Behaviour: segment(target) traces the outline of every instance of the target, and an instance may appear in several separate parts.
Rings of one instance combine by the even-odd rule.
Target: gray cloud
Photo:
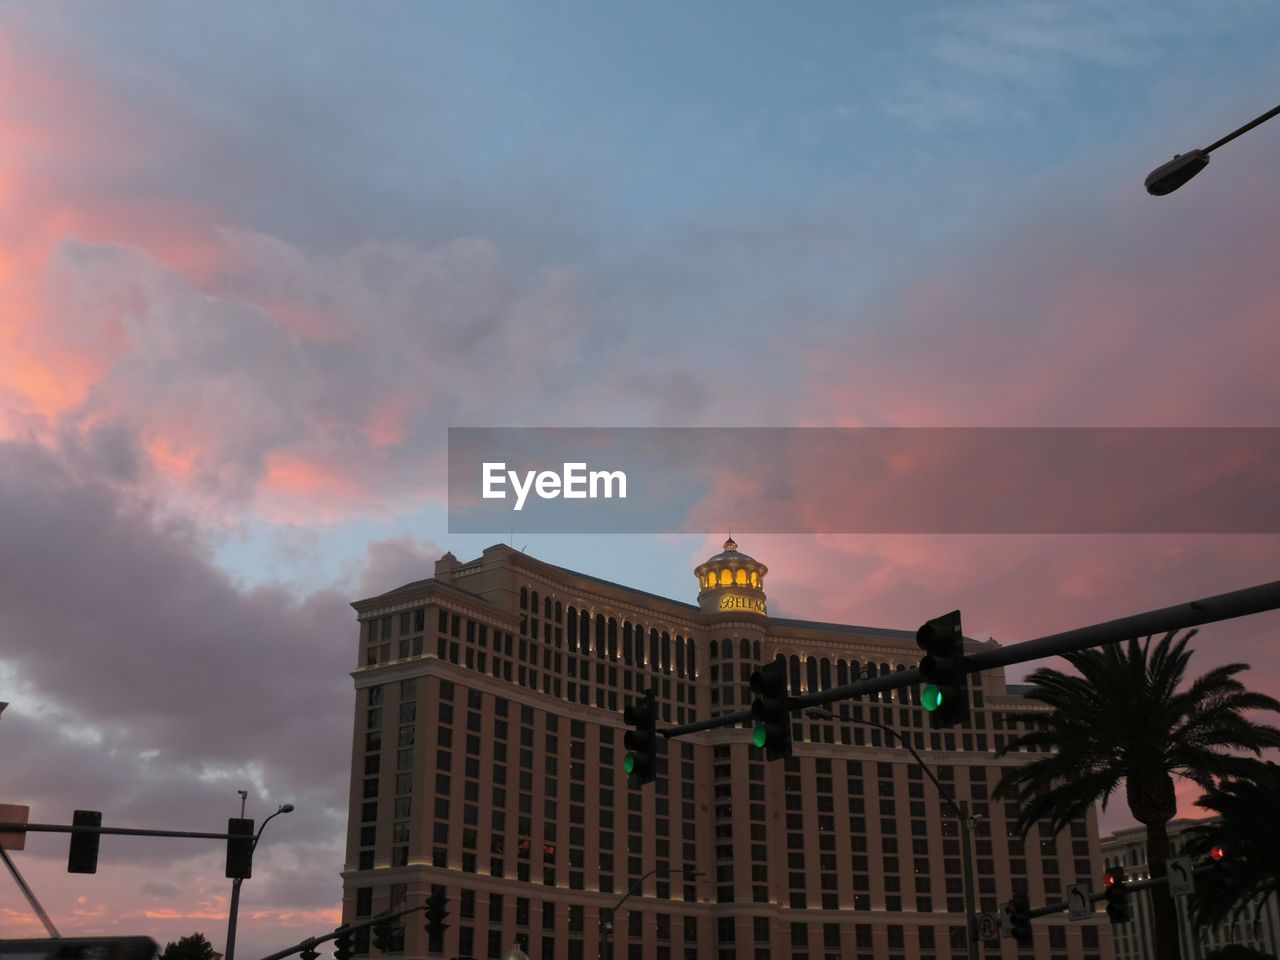
[[[355,586],[320,591],[300,600],[278,587],[239,591],[213,563],[188,530],[98,481],[80,479],[52,454],[35,446],[3,442],[0,452],[0,673],[9,678],[11,706],[0,725],[10,801],[31,804],[35,820],[66,823],[75,808],[101,809],[110,824],[178,829],[219,829],[239,808],[236,789],[250,789],[249,815],[258,818],[288,800],[298,809],[271,825],[271,844],[264,842],[263,877],[276,874],[271,895],[312,905],[331,905],[345,827],[356,627],[349,603]],[[168,862],[210,855],[210,841],[111,838],[103,840],[103,862]],[[42,837],[28,845],[30,856],[65,858],[65,838]],[[306,864],[310,880],[295,880],[290,865]],[[375,569],[384,561],[388,548],[374,548]]]

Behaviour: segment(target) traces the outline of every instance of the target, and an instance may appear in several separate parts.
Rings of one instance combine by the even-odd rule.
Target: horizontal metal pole
[[[233,835],[221,833],[161,830],[80,825],[67,825],[32,823],[0,823],[0,832],[41,832],[87,834],[100,834],[171,837],[201,839],[214,839],[225,840],[232,839]],[[234,835],[238,838],[244,839],[245,835]]]
[[[1075,652],[1096,646],[1173,631],[1255,614],[1280,608],[1280,580],[1114,620],[995,649],[981,651],[965,658],[965,672],[975,672]]]
[[[1168,884],[1168,876],[1158,878],[1150,878],[1140,881],[1125,881],[1125,887],[1127,894],[1137,892]],[[1059,913],[1069,909],[1069,902],[1065,900],[1046,905],[1029,911],[1030,918],[1034,919]],[[1193,877],[1202,877],[1210,874],[1213,870],[1213,864],[1205,864],[1193,869],[1192,873]],[[1090,903],[1093,904],[1105,899],[1106,894],[1105,889],[1097,892],[1091,892]]]
[[[657,730],[658,734],[670,738],[705,730],[737,725],[752,720],[753,716],[749,709],[728,714],[724,714],[701,721],[697,721],[676,726]]]
[[[1018,643],[974,653],[963,658],[963,668],[967,674],[1066,654],[1108,644],[1280,609],[1280,580]],[[916,667],[855,681],[836,687],[789,698],[789,709],[794,711],[921,684],[925,679]],[[657,731],[669,739],[704,730],[737,725],[750,720],[753,715],[747,710],[662,729]]]
[[[398,919],[407,915],[426,911],[426,905],[408,908],[395,913],[386,913],[345,924],[326,934],[308,939],[260,959],[262,960],[279,960],[315,947],[327,942],[368,927]]]

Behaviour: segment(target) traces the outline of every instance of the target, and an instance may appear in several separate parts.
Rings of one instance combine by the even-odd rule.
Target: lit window
[[[720,585],[725,586],[731,585],[732,581],[731,571],[725,570],[720,571],[719,580]]]
[[[747,574],[745,570],[739,569],[736,573],[736,582],[738,586],[746,586],[748,582]]]

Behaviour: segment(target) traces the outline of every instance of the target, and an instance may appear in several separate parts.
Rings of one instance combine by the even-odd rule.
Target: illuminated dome
[[[694,574],[700,582],[699,603],[704,612],[713,613],[750,612],[762,615],[766,613],[763,582],[768,570],[765,565],[738,550],[736,542],[730,536],[725,542],[723,551],[711,557],[695,569]]]

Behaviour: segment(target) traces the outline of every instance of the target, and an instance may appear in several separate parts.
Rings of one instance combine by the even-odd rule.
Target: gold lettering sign
[[[729,593],[722,596],[719,602],[719,610],[724,611],[747,611],[763,615],[767,614],[765,600],[758,598]]]

